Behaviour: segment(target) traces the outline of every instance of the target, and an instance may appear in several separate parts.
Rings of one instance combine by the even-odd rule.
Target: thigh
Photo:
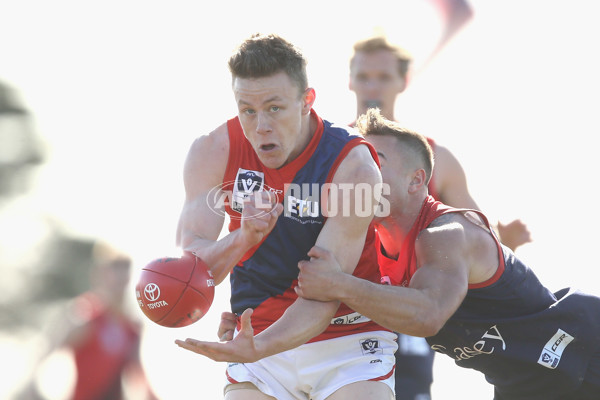
[[[301,381],[305,384],[305,390],[313,400],[337,399],[388,399],[387,395],[393,393],[394,387],[394,370],[395,360],[394,353],[397,349],[396,336],[393,332],[375,331],[350,335],[304,345],[299,353],[298,362]],[[375,397],[370,397],[369,393],[375,393]]]
[[[359,381],[343,386],[327,398],[327,400],[394,400],[394,395],[389,386],[382,382],[376,381]]]
[[[249,382],[242,382],[240,383],[230,384],[226,386],[224,390],[225,394],[224,396],[224,400],[276,400],[275,398],[265,394],[258,389],[255,385]]]

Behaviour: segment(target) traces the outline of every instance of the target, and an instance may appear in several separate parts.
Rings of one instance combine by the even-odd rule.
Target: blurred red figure
[[[58,349],[66,349],[72,352],[76,373],[71,400],[122,400],[126,398],[124,384],[140,399],[149,400],[157,399],[146,379],[139,356],[140,336],[140,327],[138,322],[128,315],[124,305],[125,295],[131,293],[128,287],[130,276],[131,259],[126,255],[103,243],[97,243],[93,250],[93,262],[91,270],[91,289],[72,300],[65,315],[57,325],[59,329],[49,337],[50,345],[44,354],[42,359]],[[38,398],[37,391],[33,382],[28,389],[29,398]]]

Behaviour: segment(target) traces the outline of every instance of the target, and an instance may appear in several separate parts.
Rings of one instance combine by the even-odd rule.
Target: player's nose
[[[257,124],[256,129],[257,133],[262,134],[266,134],[271,132],[272,130],[269,119],[264,113],[260,112],[259,111],[257,118]]]

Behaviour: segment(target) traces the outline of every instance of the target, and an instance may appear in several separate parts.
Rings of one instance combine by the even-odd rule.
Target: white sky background
[[[22,206],[22,211],[53,215],[75,234],[108,238],[130,249],[140,267],[149,260],[174,252],[174,231],[183,196],[181,172],[186,151],[194,137],[206,133],[235,114],[226,62],[233,47],[253,32],[277,32],[303,48],[309,60],[309,80],[318,93],[315,108],[326,119],[346,123],[354,119],[354,96],[347,90],[348,60],[353,42],[379,29],[418,55],[434,42],[440,30],[434,12],[418,0],[366,2],[371,9],[357,1],[307,1],[284,8],[278,2],[122,1],[0,1],[0,78],[18,88],[35,117],[38,132],[50,146],[49,161],[38,177],[34,200]],[[598,190],[595,140],[600,131],[597,117],[600,91],[597,10],[595,1],[512,0],[497,2],[474,0],[475,17],[400,97],[396,113],[403,122],[449,147],[462,162],[474,197],[493,219],[523,218],[535,239],[517,252],[552,290],[572,285],[597,295],[597,228],[600,218],[594,210]],[[181,350],[172,343],[175,338],[214,339],[220,313],[228,308],[228,287],[221,285],[209,314],[191,327],[172,330],[147,323],[144,356],[149,376],[162,399],[221,399],[223,366]],[[437,357],[434,398],[455,397],[478,399],[491,393],[481,376],[451,366],[451,361]],[[32,234],[24,229],[13,237]]]

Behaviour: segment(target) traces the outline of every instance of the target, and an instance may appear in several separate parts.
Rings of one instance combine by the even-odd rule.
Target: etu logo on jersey
[[[284,210],[284,216],[295,220],[302,223],[323,223],[319,218],[321,214],[320,205],[320,184],[288,184],[285,185]]]

